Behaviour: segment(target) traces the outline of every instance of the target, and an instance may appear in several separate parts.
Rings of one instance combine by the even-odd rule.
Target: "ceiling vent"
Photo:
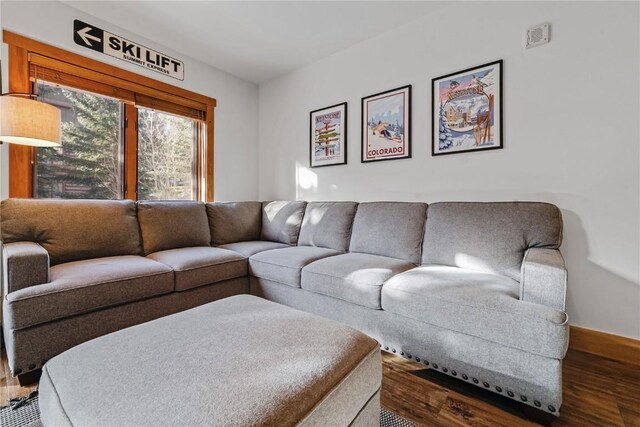
[[[538,25],[534,26],[527,29],[526,34],[526,43],[525,47],[528,49],[549,43],[550,39],[549,34],[550,24],[545,23]]]

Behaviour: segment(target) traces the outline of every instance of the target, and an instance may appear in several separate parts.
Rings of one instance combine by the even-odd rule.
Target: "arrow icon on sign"
[[[77,31],[77,33],[81,38],[88,46],[93,47],[92,42],[91,44],[90,39],[96,41],[100,43],[102,40],[98,37],[94,36],[88,33],[92,30],[92,28],[87,26],[87,27]]]

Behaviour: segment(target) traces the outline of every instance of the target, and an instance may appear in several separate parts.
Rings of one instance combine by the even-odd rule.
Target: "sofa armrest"
[[[30,242],[16,242],[3,245],[2,253],[3,263],[3,295],[6,295],[17,290],[40,284],[47,283],[49,278],[49,256],[47,251],[43,247],[36,243]]]
[[[555,249],[537,248],[530,248],[525,254],[522,265],[521,274],[520,299],[524,301],[540,304],[561,310],[565,310],[565,304],[567,280],[567,272],[563,258],[559,250]]]

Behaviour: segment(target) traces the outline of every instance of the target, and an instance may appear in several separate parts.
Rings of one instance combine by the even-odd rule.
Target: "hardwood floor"
[[[453,379],[413,362],[383,352],[383,384],[381,396],[382,406],[422,426],[532,426],[537,425],[525,417],[520,403]],[[552,426],[615,426],[640,427],[640,367],[573,350],[569,350],[563,365],[564,391],[564,401],[559,418],[553,420]],[[3,350],[0,384],[0,406],[6,405],[9,399],[28,395],[36,386],[20,387],[15,378],[10,377]]]
[[[520,403],[451,378],[399,357],[383,353],[383,371],[382,406],[420,425],[431,426],[528,426],[538,425],[526,419]],[[553,420],[552,426],[615,426],[640,427],[640,367],[569,349],[563,364],[563,403],[560,417]]]
[[[32,391],[36,389],[36,385],[25,387],[20,387],[17,378],[11,377],[4,348],[3,347],[1,355],[0,378],[0,407],[8,405],[10,399],[18,397],[27,397]]]

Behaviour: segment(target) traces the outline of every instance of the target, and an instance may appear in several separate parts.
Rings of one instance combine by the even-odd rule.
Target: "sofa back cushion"
[[[420,262],[421,249],[425,220],[427,213],[427,204],[410,202],[371,202],[359,204],[355,216],[349,251],[380,255],[408,261],[416,264]]]
[[[25,241],[40,243],[47,251],[52,265],[73,261],[101,257],[125,255],[138,255],[142,253],[142,248],[135,202],[126,200],[67,200],[45,199],[5,199],[1,205],[1,218],[2,240],[6,243]]]
[[[211,244],[215,246],[238,242],[260,240],[262,216],[262,203],[254,201],[247,201],[243,202],[217,202],[207,204],[206,207],[211,235]]]
[[[307,204],[302,224],[298,241],[298,245],[303,246],[314,246],[344,251],[348,250],[354,218],[358,204],[354,202],[312,202]]]
[[[291,245],[296,245],[303,217],[306,204],[304,201],[272,201],[270,202],[263,202],[261,239],[264,240],[283,243]]]
[[[443,202],[430,205],[425,230],[422,263],[455,266],[479,271],[497,273],[519,280],[521,265],[525,251],[530,247],[558,248],[562,238],[562,218],[560,210],[554,205],[546,203],[528,202],[494,202],[490,203],[468,202]]]
[[[144,251],[145,255],[159,251],[184,247],[209,246],[211,240],[206,210],[204,203],[191,201],[145,201],[138,203],[138,215]]]

